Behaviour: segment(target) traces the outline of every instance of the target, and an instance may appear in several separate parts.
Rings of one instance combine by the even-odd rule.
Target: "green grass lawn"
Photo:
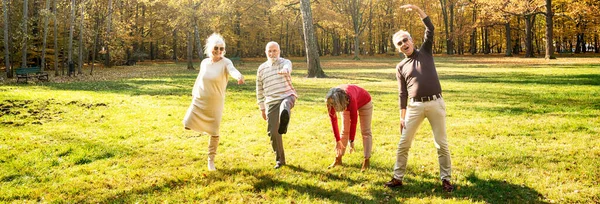
[[[0,85],[0,202],[159,202],[310,203],[356,203],[395,202],[422,203],[600,203],[600,63],[598,58],[560,58],[555,60],[491,57],[438,57],[436,63],[447,107],[447,129],[452,156],[454,192],[444,193],[439,182],[437,156],[429,124],[424,122],[417,134],[410,153],[405,186],[399,189],[388,189],[382,185],[391,179],[399,133],[399,119],[398,94],[394,66],[400,59],[390,58],[373,58],[355,61],[344,58],[323,58],[322,65],[329,78],[321,79],[305,78],[306,68],[302,58],[294,59],[293,83],[299,94],[287,134],[283,136],[288,165],[278,170],[273,169],[275,156],[271,149],[264,122],[256,104],[254,80],[259,60],[249,60],[237,68],[245,75],[247,84],[238,86],[232,78],[229,82],[216,164],[218,171],[208,172],[206,166],[208,136],[184,130],[181,121],[191,101],[191,90],[198,71],[187,71],[184,64],[163,64],[141,63],[134,67],[96,68],[94,76],[66,77],[51,77],[51,82],[22,84],[7,82]],[[358,84],[371,92],[374,104],[372,169],[360,173],[362,159],[362,142],[359,136],[356,143],[357,152],[344,156],[344,166],[332,169],[325,168],[334,160],[334,141],[323,97],[329,88],[344,83]]]

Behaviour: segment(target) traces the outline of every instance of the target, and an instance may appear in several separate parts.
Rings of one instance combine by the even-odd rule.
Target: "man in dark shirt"
[[[429,17],[417,6],[408,4],[400,7],[409,11],[417,11],[421,18],[426,28],[424,41],[420,49],[416,50],[412,39],[408,32],[401,30],[394,34],[393,41],[396,48],[407,57],[396,66],[399,92],[399,103],[401,110],[401,117],[400,122],[402,135],[397,150],[397,157],[394,169],[394,174],[392,180],[384,185],[390,187],[397,187],[402,186],[402,181],[405,174],[408,154],[410,148],[415,135],[421,123],[426,117],[431,125],[437,150],[440,169],[440,176],[444,191],[450,192],[454,189],[450,182],[451,176],[451,165],[450,152],[448,147],[445,122],[446,111],[444,100],[442,99],[441,88],[434,62],[432,48],[434,36],[434,27]]]

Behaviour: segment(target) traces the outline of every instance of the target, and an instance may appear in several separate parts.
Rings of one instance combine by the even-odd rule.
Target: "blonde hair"
[[[400,30],[394,34],[393,37],[393,41],[394,45],[398,50],[399,48],[397,44],[398,44],[398,43],[402,38],[402,36],[408,36],[409,40],[412,40],[411,34],[404,30]]]
[[[337,88],[331,88],[328,92],[326,96],[327,105],[328,107],[332,107],[334,108],[336,112],[341,112],[345,110],[346,110],[348,103],[349,105],[348,97],[345,91],[345,90],[335,87]]]
[[[223,47],[226,47],[225,41],[221,35],[217,33],[213,33],[212,35],[207,38],[206,43],[204,48],[204,52],[208,57],[212,57],[213,56],[212,52],[214,48],[217,44],[223,44]],[[225,51],[224,52],[225,54]]]

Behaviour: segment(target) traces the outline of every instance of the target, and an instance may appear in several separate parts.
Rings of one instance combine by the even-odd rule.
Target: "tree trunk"
[[[81,10],[80,12],[79,35],[79,53],[78,66],[78,70],[77,74],[80,75],[82,74],[83,58],[84,53],[83,48],[84,48],[83,39],[84,32],[83,28],[84,16],[84,12],[85,0],[81,2],[80,3],[81,7],[80,5]]]
[[[188,40],[187,45],[187,69],[190,70],[194,70],[193,61],[193,38],[192,35],[194,34],[190,31],[189,33],[188,31],[187,40]]]
[[[582,26],[584,27],[582,27],[581,40],[581,45],[582,49],[581,49],[583,53],[587,52],[587,47],[586,45],[587,43],[585,38],[586,24],[584,19]]]
[[[53,15],[54,35],[54,62],[55,76],[59,76],[59,71],[58,66],[59,62],[58,57],[59,53],[58,42],[58,25],[56,15],[56,0],[52,0],[53,4],[52,9],[53,7],[53,12],[52,10]]]
[[[576,42],[575,49],[574,53],[578,54],[581,53],[582,50],[581,49],[582,45],[581,47],[582,42],[581,37],[582,39],[582,35],[581,33],[577,33],[576,38]]]
[[[447,1],[445,0],[439,0],[440,2],[442,14],[444,25],[446,41],[446,53],[450,55],[452,54],[452,42],[449,31],[449,21],[452,21],[452,19],[449,19],[448,14],[448,10]]]
[[[23,24],[22,36],[24,37],[24,41],[22,49],[22,60],[21,67],[28,67],[27,62],[27,54],[28,34],[28,0],[24,0],[23,7],[23,17],[22,26]]]
[[[111,26],[112,28],[112,15],[113,11],[112,6],[112,1],[114,0],[108,0],[108,8],[107,23],[106,46],[106,51],[105,66],[110,67],[112,66],[110,48],[112,44]]]
[[[72,58],[73,48],[73,34],[74,28],[75,8],[75,0],[71,0],[71,14],[69,24],[70,28],[69,29],[69,35],[68,54],[68,75],[71,76],[72,76],[72,69],[74,65],[73,64]]]
[[[481,34],[481,42],[480,53],[485,53],[485,44],[484,39],[485,41],[484,34],[485,34],[484,29],[486,28],[482,27],[481,28],[480,32]]]
[[[477,28],[473,28],[472,30],[470,44],[470,51],[473,56],[476,52],[477,54]],[[476,9],[474,6],[473,11],[473,16],[472,21],[473,19],[473,24],[475,24],[477,19],[476,18]]]
[[[176,63],[177,61],[177,28],[176,28],[174,29],[173,30],[173,53],[172,58]]]
[[[300,0],[300,4],[302,16],[303,26],[303,31],[305,38],[305,47],[307,59],[308,73],[308,77],[313,77],[322,78],[327,77],[321,67],[318,53],[318,49],[316,45],[316,39],[314,34],[313,23],[311,8],[310,4],[310,0]]]
[[[199,34],[197,23],[194,24],[194,29],[195,39],[197,43],[197,50],[200,61],[204,58],[203,53],[202,45],[201,40]]]
[[[99,14],[100,16],[99,12],[96,12],[95,18],[94,39],[92,50],[92,58],[90,71],[90,75],[93,75],[93,73],[96,57],[98,40],[99,36],[100,19]]]
[[[150,60],[153,61],[155,60],[155,53],[154,46],[154,42],[150,41]]]
[[[4,59],[6,68],[5,70],[6,76],[7,78],[11,78],[13,77],[12,70],[10,62],[10,52],[9,43],[9,21],[8,8],[7,10],[9,0],[3,0],[2,2],[3,6],[4,24],[4,49],[5,47],[4,54]]]
[[[350,55],[352,47],[352,45],[350,43],[350,36],[346,36],[345,41],[345,54]]]
[[[506,45],[505,56],[510,57],[508,56],[512,56],[512,48],[511,41],[512,43],[511,36],[510,19],[507,19],[506,23],[505,24],[505,28],[506,32],[505,37],[506,35]]]
[[[65,74],[65,69],[66,63],[61,63],[61,76],[64,76]],[[68,49],[62,49],[62,57],[68,56]],[[68,42],[68,36],[66,35],[64,35],[62,41],[63,42]],[[68,28],[66,25],[63,32],[64,33],[68,32]]]
[[[554,16],[552,9],[552,0],[546,0],[546,42],[545,59],[557,59],[553,55],[554,49],[553,45],[554,47],[553,41],[554,43],[553,36],[553,14]]]
[[[144,42],[146,34],[145,33],[146,29],[145,28],[145,24],[143,23],[141,23],[140,30],[140,36],[139,41],[140,39],[139,45],[140,43],[138,50],[136,50],[138,54],[134,55],[136,56],[136,60],[143,62],[144,61],[146,56],[145,53],[146,53],[145,46],[145,42]],[[146,22],[146,17],[145,12],[146,14],[146,8],[145,4],[143,4],[141,5],[142,15],[142,22]]]
[[[288,56],[290,48],[290,42],[289,40],[290,36],[289,31],[289,23],[287,20],[285,24],[286,29],[285,42],[285,46],[283,51],[283,55],[286,56]]]
[[[584,53],[587,51],[586,48],[585,43],[586,45],[585,40],[585,33],[582,32],[581,35],[580,39],[581,43],[580,42],[581,52]]]
[[[595,34],[594,37],[594,48],[595,52],[594,50],[595,53],[599,53],[599,47],[598,38],[598,34]]]
[[[339,56],[341,52],[341,48],[340,35],[335,32],[333,32],[331,36],[332,36],[332,56]]]
[[[448,50],[449,50],[449,54],[455,54],[454,47],[455,49],[455,42],[454,23],[454,18],[455,20],[454,13],[454,4],[451,0],[449,7],[450,14],[449,19],[449,32],[450,30],[449,37],[449,42],[447,42]]]
[[[359,54],[360,50],[359,43],[360,45],[360,40],[358,35],[355,35],[354,38],[354,55],[353,59],[356,60],[360,60]]]
[[[521,51],[521,35],[520,28],[521,19],[518,15],[517,18],[517,29],[515,42],[513,46],[513,54],[518,55]]]
[[[40,67],[41,71],[44,71],[45,69],[46,64],[45,60],[46,52],[47,41],[48,27],[48,18],[50,6],[50,1],[52,0],[46,0],[46,2],[44,14],[44,19],[43,38],[42,53],[42,57]]]
[[[234,17],[235,19],[233,23],[234,30],[234,34],[238,37],[241,37],[241,16],[242,14],[238,11],[236,11]],[[236,43],[236,49],[232,54],[237,57],[241,57],[241,40],[238,40]]]
[[[369,56],[373,56],[375,51],[373,43],[373,34],[372,32],[373,28],[372,28],[373,26],[371,22],[369,22],[368,25],[368,54]],[[372,14],[372,10],[371,8],[370,15],[371,16]]]
[[[483,44],[482,42],[483,49],[483,53],[486,54],[490,54],[490,48],[488,40],[489,32],[488,34],[489,30],[488,27],[483,27],[482,35]]]
[[[533,24],[535,19],[535,15],[525,15],[525,19],[526,27],[525,29],[526,39],[525,43],[526,47],[526,51],[525,56],[526,58],[530,58],[534,57],[533,46]]]
[[[458,38],[458,48],[457,50],[459,55],[464,55],[464,37],[462,36]],[[460,30],[462,30],[462,25],[461,28]]]
[[[361,11],[362,4],[361,1],[357,0],[352,0],[345,6],[348,6],[348,10],[350,13],[351,18],[353,27],[354,35],[354,60],[360,60],[359,53],[360,55],[360,37],[366,26],[364,24],[364,15],[363,17],[364,11],[365,10]],[[369,2],[369,7],[371,7],[371,5]],[[367,22],[369,21],[368,19]]]

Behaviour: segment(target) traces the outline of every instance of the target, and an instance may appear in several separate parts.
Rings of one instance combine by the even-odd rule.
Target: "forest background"
[[[5,75],[11,78],[14,68],[40,66],[45,70],[54,70],[54,76],[65,75],[65,69],[71,61],[79,75],[84,64],[93,65],[98,63],[108,67],[115,65],[131,65],[138,61],[155,60],[188,61],[188,68],[193,68],[192,61],[203,58],[202,47],[207,36],[214,32],[222,33],[228,45],[227,56],[231,58],[263,57],[264,43],[271,41],[280,42],[283,57],[306,56],[300,1],[296,0],[159,0],[2,0],[3,19],[0,23],[3,33],[1,50]],[[427,1],[385,0],[320,0],[310,2],[317,47],[320,56],[353,56],[355,60],[367,55],[397,55],[391,39],[392,34],[400,29],[409,31],[417,43],[422,40],[423,28],[416,14],[403,11],[399,6],[409,3],[418,5],[429,15],[436,27],[434,50],[436,54],[459,55],[500,53],[509,56],[519,56],[532,57],[544,55],[548,58],[554,58],[554,53],[598,53],[599,16],[600,2],[592,0],[449,0]]]

